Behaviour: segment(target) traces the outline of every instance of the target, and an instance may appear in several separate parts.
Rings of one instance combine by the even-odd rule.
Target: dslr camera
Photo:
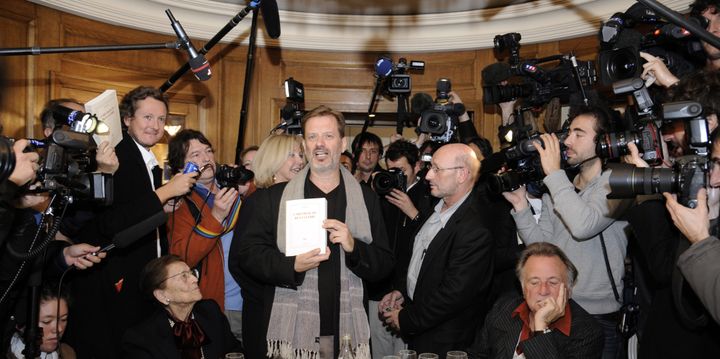
[[[254,173],[241,165],[236,167],[225,164],[218,166],[215,174],[215,178],[221,188],[232,187],[236,188],[240,185],[243,185],[254,178]]]
[[[390,168],[390,169],[377,172],[373,175],[372,182],[372,187],[378,195],[383,196],[389,194],[394,188],[405,192],[407,187],[406,177],[401,168]]]
[[[431,135],[433,141],[448,142],[452,139],[456,131],[457,123],[457,118],[465,112],[465,106],[462,104],[456,104],[448,102],[452,89],[451,80],[442,78],[437,81],[436,88],[436,98],[431,108],[424,110],[421,114],[421,118],[418,127],[418,131],[422,133],[427,133]]]
[[[684,121],[690,147],[694,154],[681,157],[676,159],[673,168],[637,168],[632,166],[614,167],[609,179],[611,191],[608,198],[631,198],[639,194],[653,194],[667,192],[678,194],[678,202],[689,208],[695,208],[697,204],[697,192],[706,186],[707,177],[709,169],[708,150],[710,143],[708,125],[701,105],[692,100],[663,104],[663,121],[668,122],[680,120]]]

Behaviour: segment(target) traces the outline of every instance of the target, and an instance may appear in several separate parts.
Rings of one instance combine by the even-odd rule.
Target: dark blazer
[[[264,359],[267,350],[266,337],[276,286],[295,288],[302,283],[305,275],[294,272],[294,257],[287,257],[278,250],[276,241],[277,223],[280,200],[286,183],[281,183],[266,189],[259,189],[248,198],[242,205],[229,255],[229,270],[241,287],[243,298],[243,341],[246,351],[245,356],[250,359]],[[371,245],[356,240],[354,252],[346,256],[346,266],[363,280],[375,281],[383,278],[392,270],[394,262],[388,245],[377,195],[368,186],[361,186],[365,203],[370,219],[373,241]]]
[[[405,307],[399,312],[399,322],[402,335],[409,340],[410,347],[420,353],[425,352],[437,353],[443,355],[448,351],[462,349],[468,347],[474,338],[477,323],[482,321],[487,310],[486,298],[489,292],[493,267],[493,252],[494,242],[484,225],[474,191],[460,206],[447,223],[434,238],[427,249],[418,277],[413,300],[408,299],[406,282],[408,265],[403,264],[397,281],[401,283],[398,287],[406,298]]]
[[[602,330],[594,318],[570,298],[570,308],[572,316],[570,333],[569,337],[555,330],[550,333],[536,336],[525,341],[522,345],[523,352],[527,359],[539,358],[543,359],[562,358],[572,358],[589,359],[602,357],[604,338]],[[488,314],[483,327],[479,332],[477,340],[468,352],[470,358],[512,359],[522,328],[522,321],[517,317],[512,317],[512,312],[524,301],[522,297],[504,297],[497,301],[492,309]]]
[[[102,262],[91,270],[76,272],[72,287],[72,295],[75,301],[70,314],[74,319],[69,322],[66,338],[80,358],[115,358],[119,350],[120,340],[126,329],[144,319],[153,311],[152,303],[139,292],[139,275],[142,268],[152,259],[157,257],[156,231],[152,230],[125,249],[113,249]],[[120,166],[114,176],[114,201],[112,205],[99,210],[97,217],[85,225],[76,241],[101,246],[109,244],[114,234],[162,210],[162,204],[152,188],[145,163],[139,150],[130,136],[124,133],[123,140],[115,147]]]
[[[153,315],[141,324],[127,330],[122,341],[122,358],[140,359],[145,358],[159,358],[173,359],[181,357],[175,343],[172,329],[169,324],[167,312],[163,309],[158,309]],[[215,302],[211,300],[201,300],[194,305],[193,314],[195,319],[209,341],[202,349],[205,358],[223,358],[227,352],[242,352],[242,346],[232,333],[227,319]]]

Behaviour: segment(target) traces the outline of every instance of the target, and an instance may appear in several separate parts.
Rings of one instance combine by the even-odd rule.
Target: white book
[[[121,121],[116,91],[112,89],[108,89],[98,96],[92,99],[85,104],[85,112],[96,115],[98,119],[104,122],[109,127],[109,132],[102,135],[94,134],[93,138],[98,145],[103,141],[108,141],[113,148],[122,140],[122,134]]]
[[[327,217],[327,200],[324,198],[315,198],[311,199],[306,199],[290,200],[286,202],[286,235],[285,256],[295,256],[319,248],[324,255],[327,246],[326,231],[322,226],[324,221]]]

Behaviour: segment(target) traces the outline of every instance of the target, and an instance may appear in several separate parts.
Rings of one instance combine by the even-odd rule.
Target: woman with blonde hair
[[[301,141],[301,137],[295,135],[282,134],[268,136],[260,146],[253,161],[255,177],[255,183],[257,188],[267,188],[277,183],[286,182],[293,178],[306,164]]]

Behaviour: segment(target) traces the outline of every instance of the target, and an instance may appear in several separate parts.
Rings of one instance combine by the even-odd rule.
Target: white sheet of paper
[[[304,253],[317,248],[321,249],[321,254],[325,253],[326,246],[327,242],[326,231],[322,226],[323,222],[327,217],[327,200],[324,198],[306,199],[290,200],[286,202],[286,241],[285,252],[286,256],[293,256]]]
[[[121,122],[116,90],[108,89],[101,94],[87,102],[85,105],[85,112],[96,115],[98,119],[104,122],[109,128],[109,133],[102,135],[94,134],[93,138],[98,145],[103,141],[109,141],[111,146],[114,147],[122,140],[122,133]]]

